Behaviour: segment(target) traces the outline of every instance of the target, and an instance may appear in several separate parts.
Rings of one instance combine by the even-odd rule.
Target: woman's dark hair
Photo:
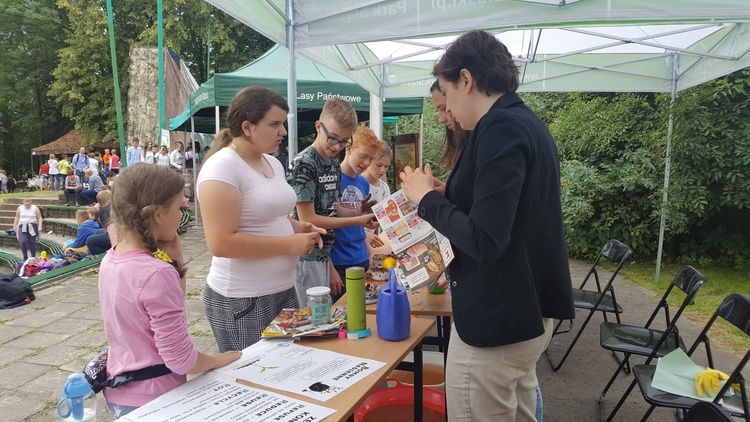
[[[455,168],[458,158],[463,147],[470,136],[470,132],[463,129],[458,122],[454,122],[454,131],[445,126],[445,136],[443,144],[444,150],[443,156],[440,159],[440,164],[444,169],[449,170]],[[439,82],[435,81],[431,87],[430,92],[440,91]]]
[[[432,75],[442,78],[450,82],[459,81],[461,69],[467,69],[476,81],[477,87],[479,91],[486,94],[515,92],[519,86],[518,69],[507,47],[492,35],[484,31],[474,30],[461,36],[451,43],[446,52],[438,61],[433,68]]]
[[[274,105],[288,112],[289,107],[285,99],[280,95],[270,89],[258,86],[251,86],[243,89],[235,95],[226,113],[226,128],[221,131],[217,140],[218,148],[212,148],[207,155],[206,159],[222,148],[228,146],[234,137],[241,137],[243,134],[242,125],[245,120],[256,125]]]

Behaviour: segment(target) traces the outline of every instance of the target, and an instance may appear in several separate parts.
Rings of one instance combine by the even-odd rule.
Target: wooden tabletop
[[[451,297],[448,292],[441,294],[430,294],[425,287],[414,292],[406,291],[410,305],[410,314],[420,316],[442,316],[453,317]],[[366,305],[366,314],[376,314],[377,304]],[[335,306],[339,306],[346,307],[346,294],[336,302]]]
[[[428,333],[436,322],[432,319],[412,318],[410,337],[400,342],[391,342],[378,338],[375,315],[367,315],[367,327],[372,330],[372,335],[366,338],[355,340],[347,340],[335,338],[313,338],[299,340],[298,344],[339,353],[386,362],[385,366],[325,402],[312,399],[308,397],[251,383],[243,380],[237,381],[247,385],[264,390],[272,391],[282,395],[336,409],[335,413],[328,417],[325,421],[345,421],[370,394],[379,384]]]

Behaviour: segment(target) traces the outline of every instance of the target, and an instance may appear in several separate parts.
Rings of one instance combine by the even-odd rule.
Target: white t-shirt
[[[171,152],[169,156],[170,160],[170,164],[173,168],[177,169],[181,169],[184,163],[184,156],[182,152],[176,149]]]
[[[96,159],[90,158],[89,161],[89,166],[92,171],[93,174],[97,174],[99,173],[98,168],[99,164],[97,160]]]
[[[27,208],[23,205],[18,207],[19,215],[19,226],[28,223],[34,223],[38,224],[37,214],[37,208],[34,204]]]
[[[162,166],[170,166],[170,158],[169,154],[166,154],[158,153],[155,158],[157,165]]]
[[[296,204],[296,195],[285,179],[283,168],[279,161],[271,155],[263,154],[274,170],[274,178],[268,179],[253,169],[231,148],[223,148],[208,159],[199,173],[196,192],[198,199],[202,200],[200,195],[201,183],[209,180],[220,181],[237,188],[241,192],[242,200],[239,220],[239,232],[262,236],[289,236],[295,234],[288,216]],[[229,298],[254,297],[282,292],[294,286],[296,278],[296,266],[300,258],[295,255],[278,255],[273,257],[254,259],[246,259],[213,257],[206,283],[215,291]]]
[[[48,163],[49,167],[49,175],[55,175],[60,174],[60,171],[58,167],[57,168],[58,162],[56,159],[49,159],[47,163]]]
[[[153,151],[149,150],[147,150],[144,154],[143,152],[142,162],[146,163],[147,164],[153,164],[155,163],[155,159]]]
[[[377,186],[370,184],[370,192],[373,197],[370,198],[378,202],[382,201],[384,199],[391,194],[390,189],[387,183],[383,180],[379,178],[379,185]]]

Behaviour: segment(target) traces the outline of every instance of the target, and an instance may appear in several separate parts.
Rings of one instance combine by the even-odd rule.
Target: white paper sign
[[[132,422],[183,422],[206,421],[273,421],[277,422],[296,421],[319,421],[334,413],[334,409],[327,408],[243,385],[214,372],[209,372],[198,377],[134,411],[118,420]]]
[[[298,345],[290,341],[261,341],[243,351],[242,358],[223,368],[216,370],[222,374],[261,385],[302,395],[324,402],[380,368],[386,363]]]

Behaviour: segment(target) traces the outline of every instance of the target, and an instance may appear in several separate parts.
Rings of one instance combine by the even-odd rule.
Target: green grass
[[[191,300],[196,299],[202,297],[204,287],[202,286],[199,287],[194,289],[186,293],[186,300]]]
[[[18,203],[17,199],[27,198],[42,197],[56,197],[59,192],[57,191],[49,192],[51,191],[37,191],[33,192],[17,192],[6,194],[0,194],[0,204],[4,203],[8,203],[13,204]]]
[[[750,294],[750,276],[739,271],[713,267],[696,268],[706,277],[707,283],[702,286],[695,299],[695,303],[686,309],[685,315],[703,327],[725,297],[732,293],[740,293],[746,295]],[[653,264],[643,263],[633,263],[623,268],[621,274],[636,284],[653,292],[660,298],[668,285],[682,266],[675,264],[665,266],[661,273],[659,282],[654,282],[655,268]],[[750,339],[742,332],[724,321],[720,318],[709,333],[713,343],[719,344],[730,350],[738,351],[750,349]],[[685,296],[680,292],[673,293],[670,298],[670,306],[678,307]],[[689,346],[692,340],[687,340]]]

